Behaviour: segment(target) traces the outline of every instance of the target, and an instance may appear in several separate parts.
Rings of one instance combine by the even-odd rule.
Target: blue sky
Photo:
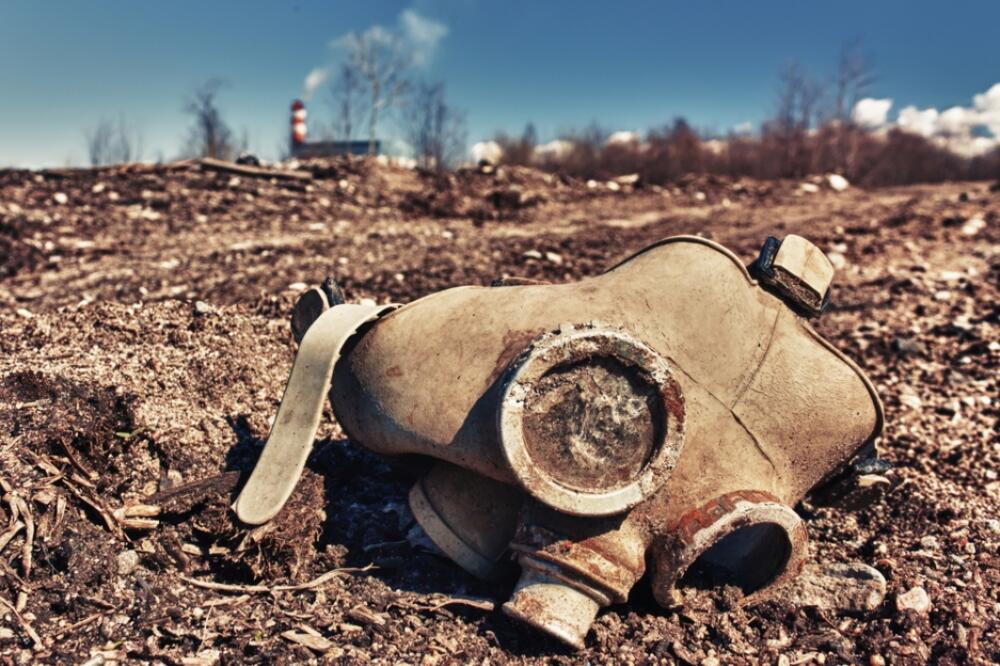
[[[287,134],[289,101],[302,94],[303,80],[311,70],[332,65],[338,55],[329,42],[350,31],[363,31],[376,24],[398,29],[405,10],[446,30],[427,44],[421,76],[445,81],[451,101],[467,113],[470,143],[502,130],[516,132],[533,120],[543,141],[555,138],[564,130],[597,121],[609,129],[646,130],[683,114],[696,126],[722,132],[744,121],[759,122],[771,112],[777,71],[794,58],[817,76],[832,76],[839,48],[847,40],[861,37],[874,60],[879,78],[872,95],[895,100],[894,114],[902,106],[943,108],[964,105],[1000,80],[1000,2],[838,1],[573,2],[450,0],[415,0],[411,2],[165,2],[0,0],[0,165],[30,166],[80,164],[86,159],[82,132],[102,118],[123,114],[141,131],[146,159],[175,157],[188,123],[181,110],[186,93],[210,77],[228,81],[219,101],[227,119],[236,131],[247,130],[253,150],[272,157]],[[331,112],[322,89],[309,104],[312,119],[328,120]]]

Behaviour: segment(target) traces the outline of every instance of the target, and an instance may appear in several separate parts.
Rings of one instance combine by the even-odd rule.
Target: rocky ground
[[[445,177],[346,160],[302,165],[296,174],[239,174],[195,164],[44,172],[0,171],[0,659],[8,663],[153,661],[167,664],[289,662],[332,659],[348,663],[886,663],[996,663],[1000,657],[1000,503],[997,369],[1000,358],[1000,195],[987,182],[836,192],[826,181],[767,183],[691,178],[669,188],[575,181],[529,170],[465,171]],[[782,597],[747,609],[730,605],[662,610],[641,583],[629,603],[602,611],[582,653],[575,654],[509,622],[498,609],[514,582],[478,583],[414,540],[405,498],[413,477],[346,441],[329,413],[303,483],[278,521],[249,533],[234,525],[226,507],[265,439],[295,351],[286,322],[297,292],[328,275],[335,275],[351,299],[405,302],[439,289],[512,275],[565,282],[596,273],[649,242],[677,233],[700,234],[723,243],[749,262],[766,235],[803,234],[828,251],[839,268],[832,306],[817,326],[863,366],[882,394],[888,418],[881,454],[893,463],[892,487],[881,503],[855,513],[805,506],[813,555],[820,561],[861,561],[877,568],[889,582],[885,601],[872,613],[798,607]]]

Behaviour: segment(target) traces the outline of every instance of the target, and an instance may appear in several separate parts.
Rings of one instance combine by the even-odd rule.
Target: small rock
[[[928,352],[924,344],[915,338],[903,336],[897,336],[893,338],[891,345],[894,351],[901,354],[908,355],[923,355]]]
[[[941,302],[946,302],[952,300],[952,293],[947,290],[939,290],[934,293],[934,300]]]
[[[129,549],[121,552],[117,557],[117,571],[119,575],[126,576],[131,574],[139,565],[139,554],[134,550]]]
[[[606,184],[607,189],[611,191],[619,191],[620,187],[619,183],[616,182],[612,180],[613,181],[608,181]]]
[[[554,252],[548,251],[545,254],[546,260],[552,263],[557,265],[561,265],[563,261],[562,256]]]
[[[957,282],[966,278],[966,274],[964,272],[956,271],[945,270],[940,272],[940,280],[947,282]]]
[[[196,316],[206,316],[212,313],[213,309],[210,305],[203,301],[197,300],[194,305],[193,311]]]
[[[523,258],[532,259],[542,259],[542,253],[536,250],[527,250],[522,255]]]
[[[838,270],[844,269],[847,265],[847,261],[845,255],[839,252],[828,252],[827,256],[834,268]]]
[[[963,224],[961,228],[961,234],[968,236],[973,236],[977,234],[986,227],[986,221],[981,217],[973,217]]]
[[[91,189],[92,193],[96,194],[100,194],[102,192],[106,189],[106,185],[102,182],[97,182]]]
[[[899,395],[899,400],[902,405],[915,409],[920,409],[922,406],[922,401],[919,396],[912,393],[903,393]]]
[[[53,199],[57,204],[61,205],[65,205],[68,201],[68,197],[65,193],[61,192],[57,192],[53,194]]]
[[[827,182],[831,189],[837,192],[841,192],[849,188],[850,184],[846,178],[838,174],[829,174],[827,177]]]
[[[819,186],[813,183],[800,183],[799,190],[802,192],[810,194],[817,193],[819,192]]]
[[[900,612],[911,610],[919,614],[926,614],[931,608],[931,601],[929,596],[924,588],[917,586],[903,593],[898,594],[895,601],[897,610]]]
[[[938,549],[938,542],[936,537],[932,536],[925,536],[920,539],[920,544],[922,548],[929,549]]]
[[[853,611],[855,612],[875,610],[881,605],[886,593],[886,579],[876,568],[860,563],[832,563],[830,564],[811,564],[786,588],[785,595],[790,602],[800,606],[810,606],[824,609]]]
[[[707,197],[705,193],[701,191],[697,191],[696,193],[695,191],[694,198],[698,201],[705,201]]]

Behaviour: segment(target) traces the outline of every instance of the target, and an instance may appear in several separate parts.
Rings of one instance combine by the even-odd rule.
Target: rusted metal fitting
[[[610,604],[625,602],[631,589],[643,574],[646,546],[644,535],[633,530],[623,518],[602,520],[595,525],[590,521],[568,520],[536,506],[534,510],[522,511],[522,522],[511,544],[511,550],[517,554],[522,574],[511,598],[503,607],[505,614],[536,628],[574,647],[580,648],[599,609]],[[537,524],[536,520],[547,521],[558,523],[558,530]]]
[[[759,599],[799,572],[803,564],[807,534],[803,521],[793,510],[767,492],[744,490],[724,494],[684,514],[679,521],[669,527],[666,535],[655,542],[651,552],[653,594],[660,604],[668,608],[684,602],[678,595],[677,583],[687,576],[693,585],[712,586],[727,584],[740,587],[743,593],[742,604]]]
[[[772,236],[767,239],[753,268],[756,276],[767,287],[773,290],[806,316],[814,317],[820,315],[828,305],[831,285],[835,271],[833,264],[825,254],[813,244],[800,236],[790,234],[780,241]]]

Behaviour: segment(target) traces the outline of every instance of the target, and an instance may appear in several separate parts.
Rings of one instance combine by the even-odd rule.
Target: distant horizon
[[[249,151],[273,160],[287,142],[291,100],[307,97],[312,139],[319,139],[319,127],[333,120],[327,90],[347,34],[376,30],[398,31],[411,47],[414,78],[444,82],[449,102],[467,116],[467,148],[500,132],[516,135],[531,121],[542,144],[595,123],[609,131],[647,132],[683,116],[695,128],[714,136],[756,128],[773,113],[779,71],[794,60],[815,79],[828,82],[834,74],[841,45],[860,39],[877,76],[857,119],[873,127],[897,126],[928,137],[945,138],[964,154],[1000,144],[1000,61],[995,52],[995,26],[1000,24],[1000,4],[957,2],[944,13],[928,2],[841,3],[836,7],[815,7],[784,0],[757,7],[722,1],[704,7],[639,1],[613,8],[597,3],[510,3],[501,7],[472,1],[446,0],[341,5],[304,1],[287,8],[259,2],[194,5],[140,5],[117,0],[92,7],[70,2],[7,4],[0,12],[0,166],[33,167],[86,166],[85,133],[104,119],[124,118],[142,140],[144,161],[170,160],[180,155],[189,120],[182,111],[185,97],[209,78],[225,80],[218,103],[233,132],[249,136]],[[393,154],[405,152],[399,128],[387,122],[379,137]]]

